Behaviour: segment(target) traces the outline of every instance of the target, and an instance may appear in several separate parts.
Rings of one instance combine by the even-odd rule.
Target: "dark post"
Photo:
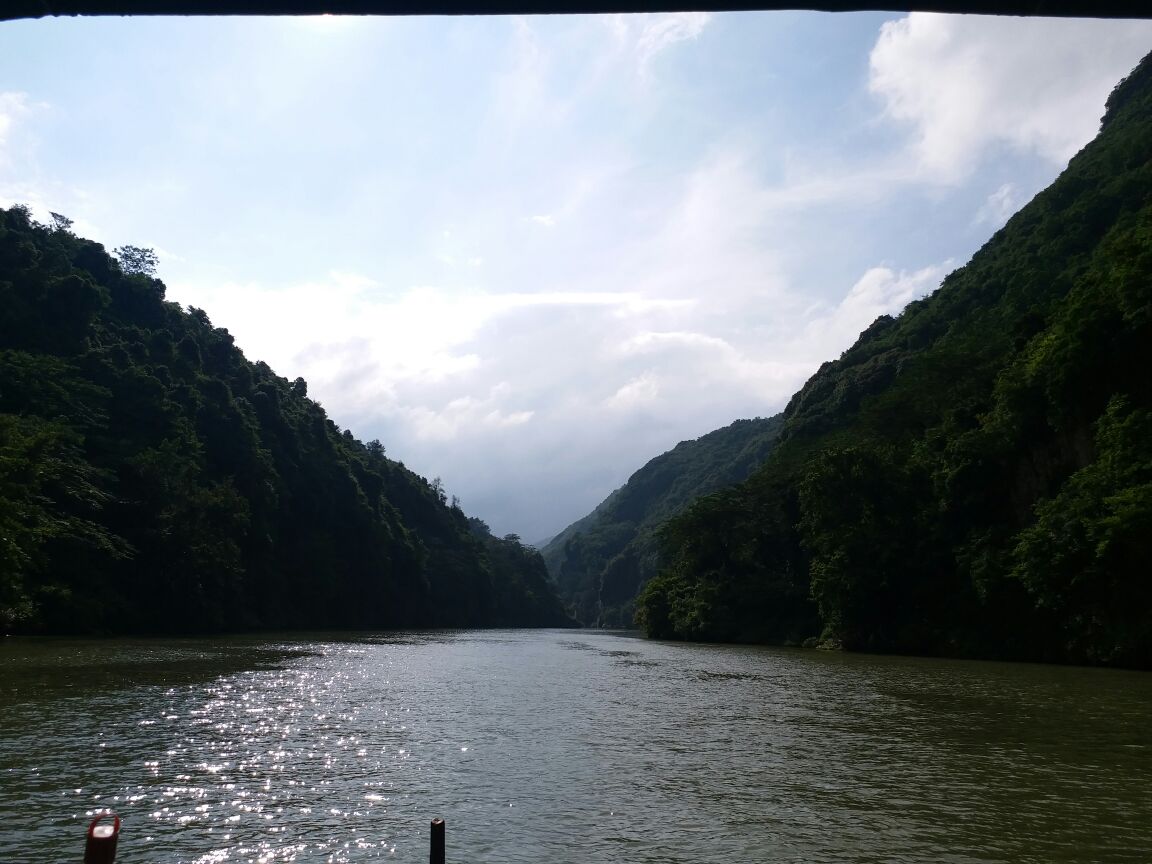
[[[84,864],[113,864],[116,855],[120,825],[120,817],[113,813],[105,813],[97,816],[88,826],[84,859]],[[111,819],[111,823],[104,821]]]
[[[445,864],[445,821],[441,818],[436,818],[431,821],[430,864]]]

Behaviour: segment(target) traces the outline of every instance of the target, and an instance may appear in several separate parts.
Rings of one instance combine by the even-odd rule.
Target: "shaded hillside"
[[[769,454],[781,426],[781,417],[739,421],[694,440],[681,442],[672,450],[652,459],[590,514],[564,530],[541,551],[562,596],[579,620],[589,625],[624,627],[632,625],[635,596],[657,570],[656,528],[697,498],[745,479]]]
[[[537,554],[515,541],[475,532],[458,506],[449,506],[441,489],[386,457],[380,442],[362,443],[336,426],[307,394],[306,382],[282,379],[263,363],[248,362],[226,330],[213,326],[205,312],[164,301],[165,285],[150,275],[155,261],[150,251],[125,247],[113,259],[97,244],[72,236],[69,220],[55,215],[51,228],[34,222],[23,207],[0,212],[0,626],[15,632],[199,632],[259,628],[532,625],[561,625],[567,621]]]
[[[881,317],[836,361],[824,364],[788,405],[779,445],[766,464],[741,486],[700,501],[669,525],[665,533],[666,568],[641,598],[641,617],[650,635],[690,639],[787,641],[814,635],[849,648],[1152,666],[1152,374],[1152,64],[1148,58],[1112,92],[1099,137],[1074,158],[1061,176],[1021,211],[931,297],[910,304],[899,318]]]

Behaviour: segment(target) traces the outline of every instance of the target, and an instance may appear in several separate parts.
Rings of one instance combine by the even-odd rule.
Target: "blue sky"
[[[0,23],[0,201],[68,214],[78,232],[108,245],[153,246],[170,299],[204,308],[246,351],[291,379],[301,375],[335,421],[426,476],[435,477],[497,531],[540,541],[586,513],[649,458],[738,418],[775,414],[822,361],[837,356],[872,319],[934,289],[1094,136],[1108,91],[1152,46],[1152,22],[775,12],[769,13],[468,18],[66,19]]]

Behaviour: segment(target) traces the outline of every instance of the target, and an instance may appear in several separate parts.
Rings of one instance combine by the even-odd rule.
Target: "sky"
[[[1152,22],[865,13],[764,12],[465,18],[138,18],[52,19],[0,23],[0,206],[24,202],[45,222],[51,210],[74,219],[74,232],[113,247],[127,244],[155,248],[169,300],[203,309],[245,352],[291,380],[301,375],[333,420],[444,487],[498,533],[540,543],[589,511],[650,458],[739,418],[775,415],[823,361],[836,358],[872,320],[932,291],[1055,175],[1097,131],[1108,92],[1152,47]]]

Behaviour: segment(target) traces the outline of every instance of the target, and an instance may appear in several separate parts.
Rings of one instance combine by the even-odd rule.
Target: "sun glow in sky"
[[[466,511],[529,541],[543,540],[587,512],[652,456],[739,418],[775,414],[822,361],[838,356],[878,314],[898,311],[960,265],[1095,134],[1108,92],[1152,46],[1152,22],[770,12],[754,13],[469,18],[125,18],[23,21],[0,24],[0,204],[28,203],[43,220],[51,209],[73,218],[75,232],[106,244],[154,247],[170,299],[203,308],[246,352],[290,379],[301,375],[334,420],[459,496]]]

